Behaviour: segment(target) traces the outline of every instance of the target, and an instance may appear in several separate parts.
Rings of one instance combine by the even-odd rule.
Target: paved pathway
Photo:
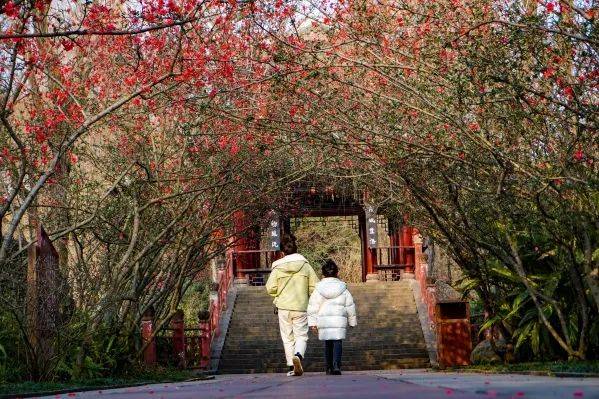
[[[67,395],[69,397],[119,399],[130,399],[229,398],[324,399],[331,398],[354,399],[362,398],[371,399],[391,398],[396,399],[483,399],[487,398],[510,399],[547,399],[562,398],[585,399],[599,399],[599,379],[563,378],[511,375],[495,375],[429,372],[421,370],[403,371],[357,372],[348,372],[336,377],[313,373],[309,373],[301,377],[292,378],[277,374],[243,375],[233,375],[217,376],[215,380],[166,384],[159,384],[105,391],[93,391]]]

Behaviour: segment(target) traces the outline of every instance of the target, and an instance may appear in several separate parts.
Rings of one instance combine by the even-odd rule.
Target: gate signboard
[[[268,249],[271,251],[280,251],[280,238],[281,232],[280,219],[279,214],[275,211],[271,211],[269,214],[268,231],[267,229],[268,235]]]
[[[372,205],[366,204],[365,207],[366,224],[367,232],[367,240],[368,248],[372,249],[376,249],[378,245],[377,215],[377,208]]]

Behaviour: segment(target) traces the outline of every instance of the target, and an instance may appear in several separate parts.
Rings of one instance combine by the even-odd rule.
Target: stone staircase
[[[348,284],[355,301],[358,315],[358,327],[348,330],[348,336],[343,345],[343,360],[342,369],[348,371],[430,367],[430,363],[411,287],[406,281],[384,283]],[[266,293],[264,287],[244,287],[239,289],[219,365],[219,372],[223,374],[246,373],[270,373],[287,371],[282,343],[280,337],[277,317],[273,312],[272,300]],[[315,335],[310,332],[304,367],[306,371],[324,371],[324,345]]]

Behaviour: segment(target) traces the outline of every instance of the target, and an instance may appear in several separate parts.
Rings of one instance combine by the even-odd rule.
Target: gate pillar
[[[414,228],[410,226],[404,225],[401,230],[401,238],[402,244],[405,248],[404,253],[405,270],[403,278],[413,279],[415,275],[414,273],[415,269],[415,252],[413,236],[414,234]]]
[[[255,269],[259,268],[260,258],[260,253],[249,253],[243,251],[258,250],[260,246],[260,233],[258,227],[253,226],[247,214],[241,210],[235,212],[233,216],[233,224],[235,236],[235,243],[233,256],[234,264],[234,271],[237,282],[242,283],[247,282],[247,277],[243,270],[250,269]]]

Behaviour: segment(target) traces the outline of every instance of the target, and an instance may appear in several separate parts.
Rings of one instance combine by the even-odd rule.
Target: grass
[[[495,365],[474,365],[459,369],[462,370],[471,370],[495,372],[511,372],[534,371],[538,371],[552,373],[560,372],[581,373],[592,373],[599,374],[599,360],[589,360],[587,361],[578,361],[532,362],[519,363],[503,365],[505,364]]]
[[[96,388],[101,387],[130,385],[150,383],[171,382],[182,381],[198,377],[193,372],[185,370],[163,369],[156,369],[154,370],[145,370],[130,376],[116,378],[112,377],[88,379],[79,381],[59,382],[35,382],[29,381],[14,383],[8,383],[0,384],[0,396],[17,395],[22,395],[30,393],[58,391],[67,390]]]

